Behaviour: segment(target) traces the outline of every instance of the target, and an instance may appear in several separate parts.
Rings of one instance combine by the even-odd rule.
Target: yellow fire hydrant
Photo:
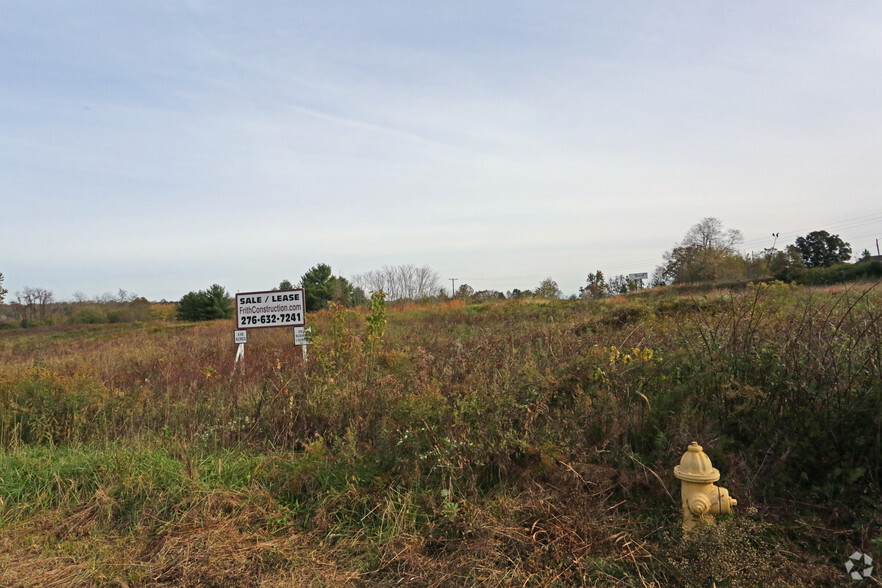
[[[728,489],[712,484],[720,479],[720,473],[712,464],[708,456],[703,452],[703,448],[696,442],[692,442],[680,460],[680,465],[674,467],[674,475],[681,480],[681,486],[684,532],[690,532],[700,521],[714,525],[716,516],[731,513],[731,507],[737,505],[737,500],[730,498]]]

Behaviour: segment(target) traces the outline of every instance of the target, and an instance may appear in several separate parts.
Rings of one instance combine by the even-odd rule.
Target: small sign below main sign
[[[295,345],[306,345],[311,344],[311,328],[305,327],[294,327],[294,333]]]
[[[243,344],[247,343],[247,330],[234,330],[234,344]]]
[[[236,305],[237,329],[244,329],[266,327],[276,327],[305,326],[305,305],[304,292],[303,288],[285,291],[273,291],[237,293],[235,297]]]

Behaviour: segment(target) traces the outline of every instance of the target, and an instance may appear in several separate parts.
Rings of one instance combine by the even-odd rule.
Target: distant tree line
[[[81,292],[75,293],[72,301],[58,300],[53,292],[47,288],[26,286],[15,292],[14,298],[7,300],[8,291],[0,286],[0,329],[24,328],[62,324],[91,324],[132,322],[164,317],[162,305],[155,306],[143,298],[120,289],[117,295],[106,293],[91,299]]]
[[[692,226],[681,241],[663,254],[663,262],[653,273],[649,286],[697,283],[725,284],[751,280],[774,279],[809,284],[826,284],[858,279],[882,277],[882,261],[864,250],[856,263],[850,264],[852,246],[837,235],[821,230],[808,233],[781,249],[770,247],[757,254],[742,254],[736,246],[744,240],[740,231],[725,228],[719,218],[707,217]],[[305,272],[296,285],[284,278],[276,289],[285,290],[303,287],[307,311],[322,310],[331,302],[347,306],[365,305],[368,299],[366,292],[383,292],[389,301],[449,300],[438,273],[427,266],[391,265],[356,275],[350,280],[334,275],[329,264],[319,263]],[[37,326],[46,324],[124,322],[170,317],[143,298],[120,289],[116,295],[109,293],[90,299],[81,292],[75,293],[73,302],[58,302],[50,289],[26,286],[16,292],[14,299],[7,300],[8,290],[3,287],[4,276],[0,272],[0,328]],[[234,311],[233,299],[221,285],[214,284],[206,290],[189,292],[181,298],[173,310],[178,320],[195,321],[232,318]],[[556,282],[548,276],[532,290],[513,289],[505,293],[494,290],[475,291],[469,284],[462,283],[452,298],[474,303],[497,300],[535,298],[553,300],[564,296]],[[608,278],[600,270],[588,274],[585,285],[579,289],[579,298],[592,299],[638,291],[646,287],[645,281],[620,275]]]

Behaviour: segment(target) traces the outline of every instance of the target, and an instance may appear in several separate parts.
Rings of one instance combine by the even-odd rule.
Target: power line
[[[882,223],[882,212],[877,212],[853,218],[827,223],[822,226],[815,226],[808,228],[799,229],[787,231],[781,231],[778,233],[786,238],[802,235],[819,230],[836,230],[840,231],[844,229],[854,228],[874,223]],[[762,245],[768,240],[763,238],[761,239],[755,239],[741,243],[744,247],[749,248]]]

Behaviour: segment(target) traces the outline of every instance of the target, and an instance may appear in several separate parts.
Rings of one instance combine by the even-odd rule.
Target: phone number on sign
[[[265,314],[257,316],[240,316],[240,326],[255,325],[267,325],[278,324],[282,325],[290,323],[301,323],[301,313],[280,313],[276,314]]]

